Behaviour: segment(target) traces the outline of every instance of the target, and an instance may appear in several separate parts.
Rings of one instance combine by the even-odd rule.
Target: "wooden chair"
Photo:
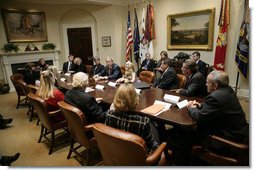
[[[145,141],[139,136],[135,134],[117,129],[106,125],[101,123],[95,123],[93,126],[93,132],[97,142],[104,161],[104,165],[113,166],[136,166],[155,165],[160,159],[161,155],[166,147],[166,143],[162,143],[152,154],[148,155],[147,153]],[[163,162],[158,162],[161,163]]]
[[[182,74],[177,74],[178,79],[179,83],[178,84],[178,88],[181,88],[179,89],[184,88],[185,85],[187,80],[186,76]]]
[[[155,73],[151,71],[141,71],[139,74],[139,79],[144,82],[147,82],[148,84],[152,84],[154,80],[155,77]]]
[[[125,65],[121,65],[120,67],[122,75],[125,75]]]
[[[210,142],[214,142],[223,144],[224,146],[229,148],[232,149],[238,153],[234,155],[227,154],[229,155],[221,154],[219,154],[219,153],[211,149],[207,148],[207,145],[194,145],[192,148],[191,152],[193,156],[197,157],[202,160],[203,160],[212,165],[219,166],[232,166],[236,165],[243,166],[248,166],[249,164],[249,147],[247,144],[239,143],[234,142],[218,136],[212,135],[214,136],[210,136]]]
[[[44,100],[32,93],[29,93],[27,96],[29,101],[31,102],[34,107],[41,122],[41,131],[40,136],[38,141],[40,144],[42,137],[43,137],[49,141],[51,142],[50,148],[49,151],[49,155],[52,154],[53,149],[55,141],[55,131],[59,129],[63,129],[67,131],[66,126],[67,128],[67,124],[66,120],[58,121],[54,118],[55,116],[60,115],[62,114],[60,110],[55,111],[51,112],[48,112],[47,107],[47,105]],[[51,134],[51,138],[46,137],[48,136],[46,135]]]
[[[18,80],[23,80],[24,77],[23,74],[17,73],[12,75],[11,74],[10,78],[14,86],[18,97],[18,101],[17,104],[16,109],[18,109],[21,103],[23,104],[27,104],[27,100],[26,95],[23,91],[23,90],[20,84],[18,84]],[[22,103],[23,101],[24,103]]]
[[[57,103],[60,107],[60,109],[65,117],[67,121],[70,134],[70,135],[72,139],[69,152],[67,158],[68,160],[71,156],[72,152],[73,152],[81,158],[86,164],[86,165],[90,165],[92,164],[91,159],[91,149],[98,146],[95,139],[92,135],[92,125],[88,125],[85,117],[83,113],[77,108],[63,101]],[[83,146],[84,147],[85,147],[86,158],[83,158],[79,152],[76,150]],[[75,147],[74,146],[75,142],[79,143],[79,145]],[[88,135],[90,132],[90,136]]]
[[[92,65],[85,65],[86,71],[89,75],[91,73]]]

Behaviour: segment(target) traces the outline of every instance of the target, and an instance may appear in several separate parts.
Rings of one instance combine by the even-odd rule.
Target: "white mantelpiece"
[[[27,63],[30,62],[39,61],[40,58],[44,58],[46,61],[49,60],[53,60],[53,64],[59,69],[59,50],[44,50],[42,51],[32,51],[13,53],[0,53],[1,65],[2,65],[5,82],[9,82],[8,83],[10,86],[10,90],[11,92],[15,91],[15,89],[10,79],[10,76],[13,74],[11,64]]]

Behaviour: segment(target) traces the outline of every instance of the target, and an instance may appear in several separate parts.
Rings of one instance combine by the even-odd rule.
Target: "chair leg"
[[[75,142],[73,138],[71,138],[71,143],[68,155],[67,154],[67,159],[70,159],[73,149],[74,145]]]
[[[40,119],[38,117],[37,124],[35,125],[39,125]]]
[[[20,100],[20,96],[18,94],[18,102],[16,108],[17,110],[19,108]]]
[[[90,167],[90,158],[91,154],[91,150],[90,146],[87,150],[87,163],[86,161],[88,167],[89,165]]]
[[[53,149],[55,140],[55,133],[53,130],[51,133],[51,144],[49,152],[49,155],[52,154]]]
[[[41,123],[41,133],[39,138],[38,143],[40,143],[44,132],[44,127]]]

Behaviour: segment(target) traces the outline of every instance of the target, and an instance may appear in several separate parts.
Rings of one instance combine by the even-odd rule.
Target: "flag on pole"
[[[239,40],[237,46],[235,60],[237,66],[239,71],[244,77],[246,80],[247,76],[248,69],[249,53],[249,2],[250,1],[246,0],[245,1],[244,18],[242,24],[241,24]]]
[[[214,63],[214,67],[218,70],[224,70],[225,66],[224,67],[226,51],[227,43],[227,30],[229,23],[230,18],[229,13],[229,1],[231,0],[222,0],[221,3],[221,8],[219,21],[218,26],[219,24],[219,31],[217,40],[216,45],[215,58]]]
[[[142,9],[142,15],[140,29],[141,29],[140,34],[140,49],[139,51],[140,55],[139,55],[141,60],[139,61],[141,62],[145,59],[145,55],[147,52],[147,41],[145,37],[145,28],[146,30],[145,26],[146,12],[144,6]]]
[[[130,12],[128,9],[128,13],[127,26],[127,35],[126,50],[126,61],[130,61],[131,59],[131,48],[133,43],[133,39],[131,29],[130,16]]]
[[[134,16],[135,14],[134,19],[134,39],[133,37],[134,41],[134,55],[136,63],[138,64],[139,59],[139,55],[140,41],[139,28],[138,24],[138,20],[136,10],[136,8],[134,8]]]
[[[153,43],[153,39],[155,39],[155,34],[154,17],[154,10],[152,5],[150,4],[148,4],[147,7],[146,17],[146,21],[145,24],[146,22],[145,29],[146,27],[145,33],[145,37],[148,42],[148,52],[153,60],[154,56]]]

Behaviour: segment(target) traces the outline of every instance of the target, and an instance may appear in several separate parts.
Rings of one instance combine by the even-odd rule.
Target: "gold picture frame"
[[[215,13],[215,8],[211,8],[213,9],[208,9],[190,12],[170,15],[167,16],[167,49],[170,50],[204,50],[211,51],[213,48],[214,27]]]
[[[18,10],[14,10],[2,9],[3,19],[7,36],[8,42],[40,42],[47,41],[46,22],[45,17],[45,13],[43,12],[26,11]]]
[[[111,37],[109,36],[103,36],[102,39],[102,46],[105,47],[110,47],[111,45]]]

